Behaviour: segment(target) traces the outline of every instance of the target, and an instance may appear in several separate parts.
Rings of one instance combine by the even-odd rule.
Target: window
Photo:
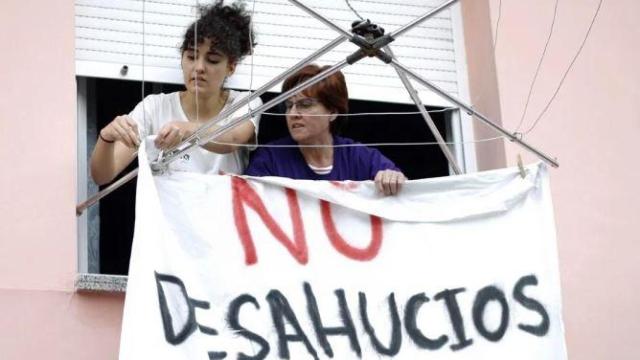
[[[83,230],[86,234],[86,271],[92,273],[123,275],[127,274],[130,255],[135,213],[135,181],[131,181],[103,199],[95,206],[87,210],[86,224]],[[99,190],[88,174],[87,165],[99,130],[110,122],[115,116],[128,113],[141,99],[141,82],[90,78],[80,78],[80,98],[86,99],[84,140],[86,147],[79,162],[85,164],[83,184],[88,195]],[[406,115],[363,116],[351,117],[343,130],[343,135],[363,143],[377,143],[436,142],[420,114]],[[379,146],[379,150],[396,163],[410,179],[449,175],[447,162],[437,146]],[[350,113],[375,112],[416,112],[415,105],[386,103],[360,100],[350,100]],[[283,115],[263,115],[258,143],[265,143],[286,135],[287,131]],[[452,133],[448,126],[448,112],[437,112],[431,114],[444,138],[450,138]],[[145,94],[179,91],[182,86],[171,84],[145,83]],[[136,160],[120,174],[125,175],[138,166]],[[283,113],[281,106],[277,106],[267,112],[274,113]],[[268,93],[262,97],[265,102],[278,94]]]
[[[77,0],[76,5],[76,73],[78,77],[78,170],[79,202],[99,190],[88,175],[88,160],[99,130],[117,115],[127,113],[141,100],[141,80],[145,79],[145,93],[171,92],[182,88],[178,46],[186,26],[195,19],[195,0],[189,2],[124,0],[116,2]],[[239,65],[234,76],[229,79],[228,86],[241,89],[257,88],[339,35],[285,0],[256,0],[253,19],[258,43],[253,59],[247,59]],[[454,7],[443,12],[400,37],[391,44],[399,61],[452,95],[465,99],[466,89],[464,53],[459,10]],[[135,183],[131,182],[104,199],[79,218],[79,272],[98,274],[127,274],[134,215]],[[351,98],[350,112],[412,112],[416,110],[394,70],[376,59],[367,58],[344,70]],[[363,143],[392,142],[435,142],[421,115],[350,117],[343,134]],[[438,146],[386,146],[378,148],[401,167],[410,179],[449,175],[448,165]],[[441,0],[387,0],[368,3],[366,8],[380,25],[391,31],[439,5]],[[451,147],[460,166],[468,171],[474,171],[475,157],[473,146],[459,144],[472,137],[468,118],[458,110],[430,114],[446,140],[459,142]],[[329,4],[319,0],[305,0],[304,3],[347,30],[355,17],[344,4],[339,2]],[[263,115],[259,138],[261,144],[286,134],[283,116]],[[347,41],[315,61],[321,65],[338,63],[357,48]],[[438,96],[419,86],[415,86],[430,111],[451,106]],[[273,92],[263,95],[263,102],[275,97]],[[123,174],[138,165],[133,163]]]

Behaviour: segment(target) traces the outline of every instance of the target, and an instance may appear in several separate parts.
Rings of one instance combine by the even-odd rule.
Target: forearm
[[[252,140],[254,136],[254,125],[249,121],[247,121],[242,124],[219,135],[214,139],[200,146],[209,151],[221,154],[229,153],[234,151],[242,145],[246,144]],[[207,131],[207,135],[212,134],[220,128],[219,126],[214,126],[209,130]]]
[[[117,174],[115,168],[115,143],[107,143],[100,139],[98,139],[92,154],[90,162],[91,175],[94,181],[99,185],[103,185],[112,181]]]
[[[90,165],[92,177],[97,184],[102,185],[109,183],[136,157],[136,148],[128,147],[118,140],[112,143],[104,141],[104,139],[98,138],[97,142],[91,157]]]
[[[211,152],[222,154],[230,153],[236,150],[238,146],[232,145],[227,144],[235,144],[235,140],[224,135],[218,137],[217,138],[206,143],[200,146],[203,148]]]
[[[158,133],[154,143],[157,148],[162,149],[173,149],[182,143],[186,139],[190,137],[199,130],[201,124],[190,122],[174,121],[164,125]],[[213,140],[205,143],[201,143],[200,146],[209,151],[221,154],[229,153],[235,150],[235,146],[225,145],[221,143],[235,143],[239,140],[235,138],[235,133],[236,129],[232,129]],[[215,125],[199,134],[199,138],[204,140],[207,139],[221,127]]]

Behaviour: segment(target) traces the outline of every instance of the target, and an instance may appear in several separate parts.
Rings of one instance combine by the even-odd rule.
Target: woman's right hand
[[[381,192],[386,196],[392,195],[396,195],[400,190],[402,185],[407,179],[402,172],[390,169],[385,170],[380,170],[376,175],[374,181],[377,188]]]
[[[100,131],[100,137],[108,142],[113,141],[119,141],[128,147],[134,149],[140,145],[139,133],[137,123],[129,115],[122,115],[117,117]]]

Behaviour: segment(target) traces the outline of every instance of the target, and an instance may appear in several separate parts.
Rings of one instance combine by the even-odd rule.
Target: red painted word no
[[[245,255],[245,264],[250,265],[257,263],[257,254],[251,231],[246,217],[245,206],[255,211],[270,232],[288,251],[296,261],[303,265],[307,263],[309,256],[304,227],[301,211],[296,192],[286,187],[285,192],[290,213],[293,231],[292,238],[287,235],[267,210],[262,200],[252,187],[242,178],[233,177],[231,181],[232,187],[232,203],[235,223]],[[367,261],[376,257],[381,247],[383,234],[382,227],[382,221],[379,217],[371,215],[371,240],[368,246],[361,248],[351,246],[338,232],[331,213],[331,204],[321,199],[321,215],[324,229],[331,244],[338,252],[351,259],[361,261]]]

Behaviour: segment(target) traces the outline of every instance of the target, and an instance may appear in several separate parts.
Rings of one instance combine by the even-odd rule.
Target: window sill
[[[81,273],[76,275],[75,286],[75,290],[78,292],[88,291],[97,292],[108,292],[125,293],[127,284],[128,276],[116,275],[95,274],[89,273]]]

